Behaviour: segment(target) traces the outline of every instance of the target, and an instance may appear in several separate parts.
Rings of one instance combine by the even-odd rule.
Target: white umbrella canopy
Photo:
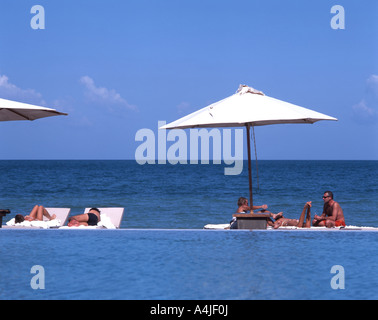
[[[299,124],[303,123],[311,124],[321,120],[330,120],[337,121],[336,118],[305,108],[286,102],[267,96],[262,92],[245,85],[240,85],[236,93],[231,96],[210,105],[168,124],[164,125],[159,129],[175,129],[229,127],[246,127],[247,131],[248,158],[249,178],[250,206],[253,206],[251,164],[250,131],[250,127],[275,124]]]
[[[19,102],[3,99],[0,98],[0,121],[32,120],[35,120],[41,118],[53,116],[63,115],[67,115],[66,113],[58,112],[57,110],[49,108],[37,106]]]
[[[236,93],[231,96],[220,101],[212,104],[164,126],[159,129],[172,129],[224,127],[239,127],[248,125],[253,126],[258,126],[274,124],[297,123],[313,123],[320,120],[337,120],[337,119],[321,113],[270,97],[266,96],[261,92],[247,86],[241,85]]]

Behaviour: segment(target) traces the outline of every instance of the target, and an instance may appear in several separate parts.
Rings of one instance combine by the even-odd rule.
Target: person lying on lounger
[[[305,205],[303,210],[300,216],[299,220],[285,218],[283,215],[277,219],[274,223],[273,228],[277,229],[282,226],[294,226],[300,228],[310,228],[311,226],[311,214],[310,209],[312,205],[311,206],[311,201],[310,201],[305,204]],[[305,217],[306,215],[306,221],[304,224]]]
[[[91,208],[88,213],[86,213],[79,215],[74,216],[69,218],[68,226],[70,227],[83,225],[84,226],[96,226],[101,219],[100,216],[100,210],[97,208]]]
[[[26,220],[27,221],[43,221],[43,216],[44,216],[49,220],[53,220],[56,218],[56,214],[50,215],[48,212],[42,205],[35,205],[29,215],[24,216],[18,213],[15,217],[15,223],[21,223]]]

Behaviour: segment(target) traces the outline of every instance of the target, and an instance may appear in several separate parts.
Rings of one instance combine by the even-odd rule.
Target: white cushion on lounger
[[[57,227],[63,226],[66,222],[71,209],[69,208],[46,208],[50,215],[56,214],[56,218],[50,221],[45,217],[44,217],[43,221],[26,221],[26,220],[21,223],[15,223],[15,218],[13,218],[9,221],[6,224],[7,227],[13,227],[17,228],[21,227],[30,227],[48,229],[48,228]]]

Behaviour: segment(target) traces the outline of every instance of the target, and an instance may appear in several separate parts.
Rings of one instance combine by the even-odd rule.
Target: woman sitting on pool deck
[[[50,215],[48,212],[42,205],[35,205],[29,215],[24,216],[18,213],[15,217],[15,223],[22,223],[24,220],[29,221],[43,221],[43,216],[44,216],[49,220],[53,220],[56,218],[56,214]]]
[[[83,225],[84,226],[96,226],[101,219],[100,216],[100,210],[97,208],[91,208],[88,213],[86,213],[74,216],[69,218],[68,226],[71,227],[75,227]]]

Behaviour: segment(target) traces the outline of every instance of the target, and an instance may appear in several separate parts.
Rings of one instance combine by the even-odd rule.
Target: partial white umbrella
[[[3,99],[0,98],[0,121],[32,120],[35,120],[41,118],[53,116],[64,115],[68,115],[58,111],[54,109],[43,107],[33,105],[14,101]]]
[[[176,129],[199,128],[246,127],[247,134],[248,156],[249,179],[250,205],[253,206],[252,180],[251,159],[250,134],[250,127],[275,124],[312,124],[321,120],[330,120],[337,121],[336,118],[302,107],[286,102],[267,96],[262,92],[245,85],[240,85],[236,93],[231,96],[210,105],[179,119],[159,128],[161,129]]]

